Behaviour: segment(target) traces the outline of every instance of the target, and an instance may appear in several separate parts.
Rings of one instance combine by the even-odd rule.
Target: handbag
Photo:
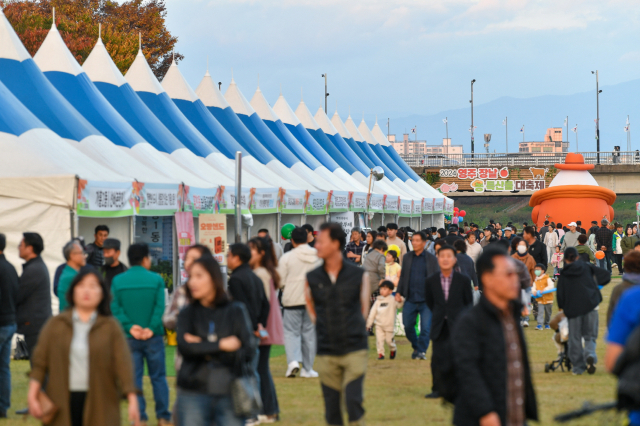
[[[51,424],[59,410],[59,409],[48,396],[45,392],[41,391],[38,394],[38,400],[42,410],[42,415],[39,420],[45,425]]]
[[[26,343],[24,339],[20,337],[16,337],[16,347],[15,347],[13,359],[16,360],[28,360],[30,356]]]
[[[243,362],[240,376],[234,379],[231,383],[231,396],[234,413],[238,416],[248,418],[256,415],[262,410],[262,402],[257,380],[254,373],[250,370],[247,362]]]

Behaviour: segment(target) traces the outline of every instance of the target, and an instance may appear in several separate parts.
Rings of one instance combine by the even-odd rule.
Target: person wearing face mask
[[[520,237],[515,237],[512,242],[511,247],[511,257],[523,263],[528,273],[532,284],[536,278],[534,271],[536,263],[533,257],[529,252],[528,242]],[[522,314],[523,315],[521,323],[523,327],[528,327],[529,323],[528,312]],[[531,302],[533,317],[536,318],[538,310],[537,309],[537,303],[535,299]],[[530,288],[525,290],[527,294],[525,297],[528,307],[531,299]]]
[[[118,275],[128,270],[127,266],[120,262],[119,259],[121,251],[121,244],[119,240],[114,238],[107,238],[103,244],[104,264],[101,268],[101,272],[103,276],[108,290],[110,291],[113,278]]]
[[[554,300],[553,293],[541,294],[543,292],[552,290],[554,287],[554,283],[545,272],[546,270],[546,266],[538,263],[535,267],[534,272],[536,278],[532,286],[532,294],[537,297],[537,301],[539,305],[536,330],[551,329],[549,324]]]

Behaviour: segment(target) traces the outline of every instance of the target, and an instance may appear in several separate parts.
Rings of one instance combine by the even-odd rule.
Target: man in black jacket
[[[522,306],[517,301],[520,295],[520,288],[513,260],[499,247],[493,246],[486,249],[476,262],[476,270],[484,291],[479,303],[462,314],[455,325],[452,335],[452,341],[457,383],[453,423],[457,426],[476,426],[525,425],[526,419],[537,420],[538,416],[535,393],[532,382],[526,346],[522,329],[518,324]]]
[[[447,245],[453,246],[456,240],[463,240],[463,238],[459,235],[458,231],[459,231],[458,225],[453,224],[448,227],[449,233],[444,239],[446,241]]]
[[[568,247],[564,253],[564,267],[557,284],[557,300],[558,308],[563,310],[569,322],[569,331],[568,354],[573,366],[572,371],[573,375],[581,375],[585,370],[590,374],[594,374],[596,370],[595,364],[597,363],[596,344],[598,334],[599,318],[597,308],[602,301],[602,297],[599,287],[609,283],[611,279],[609,272],[590,263],[585,262],[579,259],[576,247]]]
[[[39,333],[46,321],[52,316],[51,301],[51,284],[48,270],[40,255],[44,248],[44,242],[38,233],[25,232],[18,248],[20,257],[26,262],[23,266],[23,272],[20,278],[16,302],[16,312],[17,332],[24,335],[26,345],[30,355],[36,345]]]
[[[267,299],[262,281],[253,273],[248,263],[251,258],[251,250],[246,244],[236,243],[230,246],[227,258],[227,265],[232,272],[228,282],[228,292],[233,299],[244,303],[251,319],[253,330],[257,332],[261,329],[266,326],[270,308],[269,300]]]
[[[339,223],[326,223],[321,226],[315,246],[319,258],[324,260],[323,264],[307,274],[307,285],[305,291],[307,310],[316,327],[318,354],[316,360],[316,366],[319,376],[325,404],[325,420],[328,425],[343,425],[342,405],[344,400],[350,425],[365,425],[365,419],[363,386],[367,363],[368,343],[366,320],[368,316],[370,293],[367,272],[345,259],[342,254],[346,243],[346,234]]]
[[[456,257],[457,261],[456,270],[464,275],[470,279],[473,287],[477,289],[478,287],[478,283],[477,276],[475,270],[475,266],[473,260],[470,256],[466,254],[467,248],[467,243],[463,240],[459,240],[454,243],[454,248],[456,252]]]
[[[10,407],[11,397],[11,373],[10,369],[11,347],[12,338],[16,330],[16,324],[15,305],[18,286],[18,276],[16,270],[6,259],[3,253],[6,247],[6,238],[4,234],[0,234],[0,418],[7,418],[7,411]]]
[[[428,394],[425,398],[437,398],[441,396],[450,401],[455,389],[454,384],[452,356],[450,341],[450,333],[460,313],[467,307],[473,304],[472,284],[470,279],[461,273],[453,271],[457,261],[456,252],[453,247],[445,245],[438,250],[438,262],[440,269],[440,273],[436,273],[427,278],[425,295],[427,304],[432,313],[431,336],[433,347],[431,366],[433,379],[433,386],[432,393]]]
[[[548,264],[548,257],[547,248],[545,244],[537,239],[535,229],[530,226],[526,226],[523,231],[523,238],[529,245],[529,252],[534,259],[536,264],[542,264],[546,267]]]
[[[608,228],[609,223],[607,219],[602,219],[601,224],[602,226],[594,232],[596,236],[595,238],[596,248],[603,251],[605,255],[604,262],[607,270],[611,273],[612,271],[611,265],[612,249],[612,243],[613,231]]]
[[[425,296],[425,289],[426,277],[440,271],[436,257],[425,250],[426,236],[423,232],[417,232],[412,237],[413,251],[404,255],[402,268],[395,300],[401,303],[404,296],[403,322],[407,339],[411,342],[413,349],[412,359],[426,360],[426,353],[429,343],[429,336],[431,325],[431,312],[426,303]],[[415,327],[418,313],[420,317],[420,335],[416,336]]]

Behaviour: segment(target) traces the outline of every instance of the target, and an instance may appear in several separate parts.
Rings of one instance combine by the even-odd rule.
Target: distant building
[[[388,137],[390,143],[395,150],[401,155],[440,155],[461,154],[463,153],[463,149],[462,145],[451,145],[451,138],[447,139],[443,137],[443,143],[440,145],[428,145],[426,141],[424,140],[413,141],[409,139],[409,134],[403,134],[403,141],[398,141],[395,134]]]
[[[568,152],[569,142],[563,142],[563,133],[562,128],[548,128],[542,142],[535,141],[519,143],[519,153],[532,153],[533,155],[547,153],[564,153]]]

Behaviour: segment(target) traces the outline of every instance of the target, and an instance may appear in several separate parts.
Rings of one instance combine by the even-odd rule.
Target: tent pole
[[[133,215],[129,217],[129,223],[130,227],[129,231],[130,235],[130,243],[131,245],[135,243],[135,215]]]
[[[235,242],[238,243],[242,241],[242,229],[241,206],[241,174],[242,154],[239,150],[236,153],[236,169],[235,178],[236,182],[235,195]]]

